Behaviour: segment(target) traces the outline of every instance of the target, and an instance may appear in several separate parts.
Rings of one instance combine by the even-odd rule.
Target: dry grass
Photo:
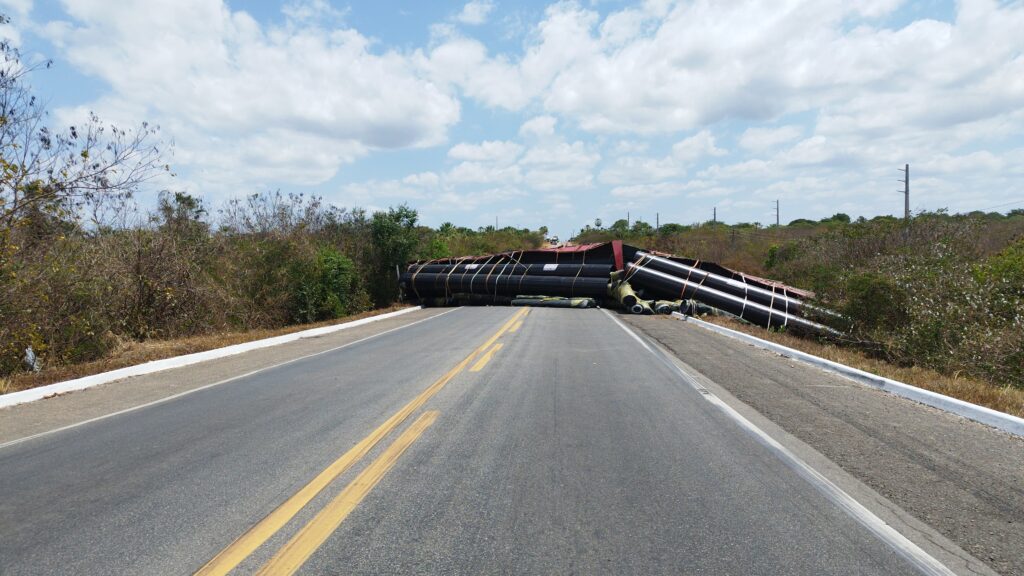
[[[1011,387],[1002,387],[986,382],[957,375],[947,376],[932,370],[918,367],[900,367],[881,360],[869,357],[858,351],[822,343],[785,333],[773,332],[728,318],[709,316],[701,319],[836,362],[888,378],[996,410],[1019,417],[1024,417],[1024,390]]]
[[[396,305],[390,307],[316,323],[289,326],[277,329],[264,329],[248,331],[216,333],[186,338],[163,340],[153,340],[142,342],[128,341],[120,345],[107,357],[100,360],[79,364],[49,368],[36,373],[19,374],[0,379],[0,394],[18,391],[101,373],[151,361],[210,350],[232,345],[360,319],[395,311],[408,306]]]

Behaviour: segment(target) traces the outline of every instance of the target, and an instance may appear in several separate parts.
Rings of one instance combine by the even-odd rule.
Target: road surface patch
[[[478,372],[484,368],[498,350],[502,348],[503,344],[499,342],[493,345],[484,355],[480,357],[474,365],[470,368],[470,372]]]
[[[439,411],[426,411],[389,446],[340,493],[307,524],[256,573],[261,576],[293,575],[323,543],[327,540],[346,518],[394,465],[401,456],[433,423],[439,415]]]
[[[438,392],[452,379],[489,348],[518,321],[529,312],[524,308],[513,315],[495,334],[388,419],[369,435],[363,439],[262,520],[237,539],[196,572],[197,576],[226,575],[281,529],[326,487],[357,463],[381,441]]]

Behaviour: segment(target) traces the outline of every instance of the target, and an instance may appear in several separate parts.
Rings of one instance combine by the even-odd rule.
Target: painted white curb
[[[102,373],[12,393],[0,395],[0,408],[35,401],[52,395],[80,390],[134,376],[138,376],[206,361],[230,356],[298,340],[327,334],[406,314],[421,309],[421,305],[373,316],[339,324],[306,330],[283,335],[180,356],[157,360]]]
[[[1024,437],[1024,419],[883,377],[819,357],[759,338],[751,335],[674,312],[672,316],[694,324],[701,327],[807,363],[898,396],[904,397],[1002,430],[1012,434]]]

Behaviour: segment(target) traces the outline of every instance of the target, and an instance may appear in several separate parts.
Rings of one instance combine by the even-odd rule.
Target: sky
[[[12,21],[0,30],[29,60],[52,59],[53,67],[33,73],[30,83],[49,108],[54,126],[72,126],[92,111],[116,126],[159,125],[175,176],[151,182],[143,198],[159,189],[188,191],[215,208],[231,198],[271,190],[321,195],[333,205],[374,210],[407,202],[428,225],[541,227],[566,237],[584,225],[624,218],[687,224],[709,220],[714,209],[720,221],[774,223],[777,200],[782,222],[843,212],[855,217],[903,213],[902,166],[911,165],[911,206],[914,211],[946,208],[953,212],[1024,209],[1024,1],[891,0],[568,2],[400,2],[165,0],[0,0],[0,8]]]

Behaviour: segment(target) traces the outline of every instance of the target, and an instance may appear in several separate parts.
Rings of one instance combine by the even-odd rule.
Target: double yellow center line
[[[495,334],[354,446],[268,515],[242,535],[195,573],[199,576],[226,575],[281,529],[301,510],[332,482],[356,464],[382,440],[405,421],[468,365],[484,353],[480,369],[500,347],[491,348],[497,340],[525,317],[530,309],[524,308],[515,313]],[[325,508],[273,557],[259,574],[293,574],[340,524],[349,513],[391,467],[397,459],[436,418],[438,412],[426,412],[390,446]]]

